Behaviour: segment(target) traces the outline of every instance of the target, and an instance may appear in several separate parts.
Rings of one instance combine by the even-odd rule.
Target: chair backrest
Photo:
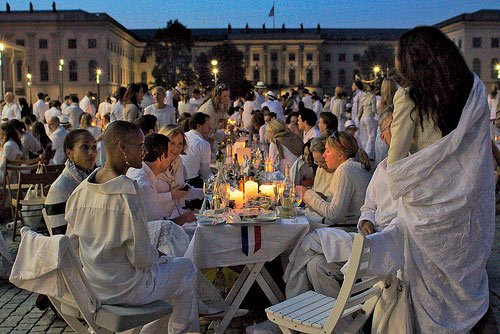
[[[65,164],[60,164],[58,165],[44,165],[43,170],[48,173],[55,172],[59,174],[61,174],[65,167]]]
[[[373,310],[382,292],[383,285],[376,283],[385,282],[386,276],[377,276],[362,280],[365,274],[368,263],[367,256],[370,251],[363,235],[359,233],[355,235],[347,271],[344,276],[344,280],[341,289],[332,309],[323,327],[323,332],[332,334],[340,319],[358,312],[357,317],[360,318],[353,322],[351,330],[358,331],[353,327],[361,327]]]
[[[40,157],[35,159],[25,160],[6,160],[4,167],[4,189],[7,188],[10,192],[10,185],[16,183],[19,173],[30,173],[34,172],[38,169],[40,162]]]
[[[21,173],[19,176],[18,181],[18,185],[31,184],[49,185],[53,183],[59,176],[60,175],[56,172],[50,172],[46,173],[39,173],[25,174]]]

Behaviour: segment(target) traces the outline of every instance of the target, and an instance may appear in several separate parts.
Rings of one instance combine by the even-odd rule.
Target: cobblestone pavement
[[[64,333],[72,333],[71,328],[63,321],[57,318],[53,311],[49,309],[44,311],[40,311],[34,306],[36,295],[32,293],[18,288],[6,281],[0,280],[0,334],[43,333],[55,334]],[[497,215],[496,220],[495,241],[493,250],[487,265],[487,269],[489,274],[490,292],[490,303],[493,308],[497,323],[500,327],[500,215]],[[231,325],[226,331],[226,333],[244,333],[247,326],[265,320],[265,314],[263,311],[265,305],[256,305],[251,303],[243,306],[250,310],[250,313],[244,317],[232,321]],[[10,231],[5,231],[5,226],[2,226],[3,232],[9,248],[14,255],[17,251],[18,242],[14,244],[10,239]],[[208,324],[202,321],[201,326],[202,331],[206,332]]]

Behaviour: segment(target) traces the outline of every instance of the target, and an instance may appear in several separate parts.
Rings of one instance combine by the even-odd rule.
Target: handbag
[[[24,206],[22,207],[23,215],[23,220],[26,224],[30,226],[32,230],[37,230],[44,226],[42,223],[42,215],[41,210],[43,209],[43,205],[39,205],[35,206],[33,205],[28,207]],[[46,198],[46,192],[41,184],[32,184],[28,189],[24,198],[24,200],[31,200],[39,198]],[[40,163],[35,173],[42,173],[46,172],[44,164]],[[30,211],[23,211],[28,210]]]

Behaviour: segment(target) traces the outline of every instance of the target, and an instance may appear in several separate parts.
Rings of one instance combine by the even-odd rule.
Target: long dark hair
[[[16,128],[12,122],[8,122],[1,125],[0,128],[3,134],[4,141],[3,144],[10,140],[14,141],[18,146],[21,151],[23,147],[18,133],[16,130]]]
[[[140,84],[134,83],[132,83],[128,85],[126,92],[123,98],[123,105],[131,103],[136,105],[138,107],[139,103],[136,96],[136,93],[139,92],[142,87]]]
[[[39,139],[41,144],[43,148],[46,148],[49,143],[51,143],[50,139],[46,133],[44,124],[40,122],[35,122],[32,126],[32,135]]]
[[[423,130],[423,118],[430,116],[444,137],[457,127],[464,107],[473,84],[473,76],[458,48],[445,34],[435,27],[421,26],[413,29],[402,35],[399,40],[396,63],[397,69],[401,77],[403,87],[409,87],[409,95],[415,104],[418,111],[418,116]]]

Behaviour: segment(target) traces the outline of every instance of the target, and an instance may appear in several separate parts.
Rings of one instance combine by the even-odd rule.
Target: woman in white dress
[[[245,98],[245,102],[243,106],[243,112],[242,117],[243,127],[250,132],[252,132],[253,128],[252,115],[255,110],[260,110],[260,108],[257,104],[255,100],[255,94],[252,90],[246,96]]]
[[[1,125],[0,128],[0,143],[2,146],[2,150],[0,156],[0,181],[3,185],[5,181],[4,179],[5,175],[4,174],[5,166],[7,161],[10,161],[22,159],[22,146],[21,141],[17,132],[13,124],[9,122]]]
[[[343,89],[340,85],[335,88],[335,94],[334,98],[332,98],[331,102],[330,107],[331,112],[337,117],[338,121],[338,130],[340,131],[344,131],[345,129],[345,125],[344,125],[347,120],[345,116],[344,115],[345,106],[345,102],[342,98],[342,95]]]
[[[291,167],[303,151],[303,142],[297,135],[288,130],[285,124],[278,120],[274,119],[267,123],[266,128],[266,137],[270,143],[269,150],[269,159],[273,162],[274,168],[284,174],[286,166]]]

